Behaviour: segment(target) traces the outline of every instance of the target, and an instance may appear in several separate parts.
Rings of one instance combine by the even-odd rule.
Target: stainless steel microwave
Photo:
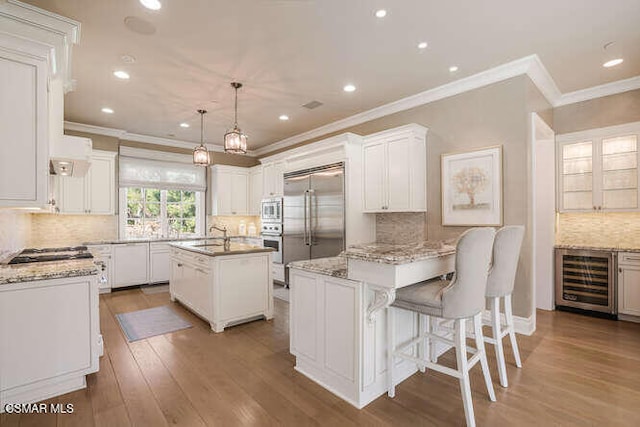
[[[261,203],[261,222],[282,222],[282,198],[269,198],[267,199],[263,199]]]

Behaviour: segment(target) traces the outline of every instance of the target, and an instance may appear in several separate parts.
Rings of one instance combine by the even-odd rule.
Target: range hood
[[[89,169],[92,150],[92,141],[88,138],[64,135],[60,138],[54,138],[50,147],[50,154],[51,170],[53,174],[64,176],[83,177]]]

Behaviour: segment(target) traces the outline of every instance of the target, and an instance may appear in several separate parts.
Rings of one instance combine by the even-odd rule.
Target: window
[[[121,147],[119,159],[120,213],[120,238],[152,237],[169,238],[184,236],[200,236],[204,234],[205,212],[206,170],[192,165],[192,155],[158,152],[150,150]]]
[[[121,189],[121,206],[126,206],[126,211],[122,212],[123,220],[121,235],[125,238],[148,237],[164,237],[197,236],[202,234],[202,224],[204,219],[203,192],[183,190],[165,190],[148,188],[130,187]]]

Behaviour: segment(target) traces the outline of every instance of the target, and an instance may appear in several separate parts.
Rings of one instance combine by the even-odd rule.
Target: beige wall
[[[640,89],[577,103],[559,107],[554,109],[553,115],[554,125],[553,127],[557,134],[561,134],[640,121]]]

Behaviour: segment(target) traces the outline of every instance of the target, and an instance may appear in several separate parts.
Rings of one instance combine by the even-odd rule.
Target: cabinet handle
[[[625,257],[625,260],[640,261],[640,257]]]
[[[622,273],[622,269],[621,266],[619,269],[619,273]]]
[[[600,206],[598,206],[597,210],[601,210],[603,208]]]
[[[178,267],[183,267],[183,264],[182,263],[178,263],[177,266]]]

